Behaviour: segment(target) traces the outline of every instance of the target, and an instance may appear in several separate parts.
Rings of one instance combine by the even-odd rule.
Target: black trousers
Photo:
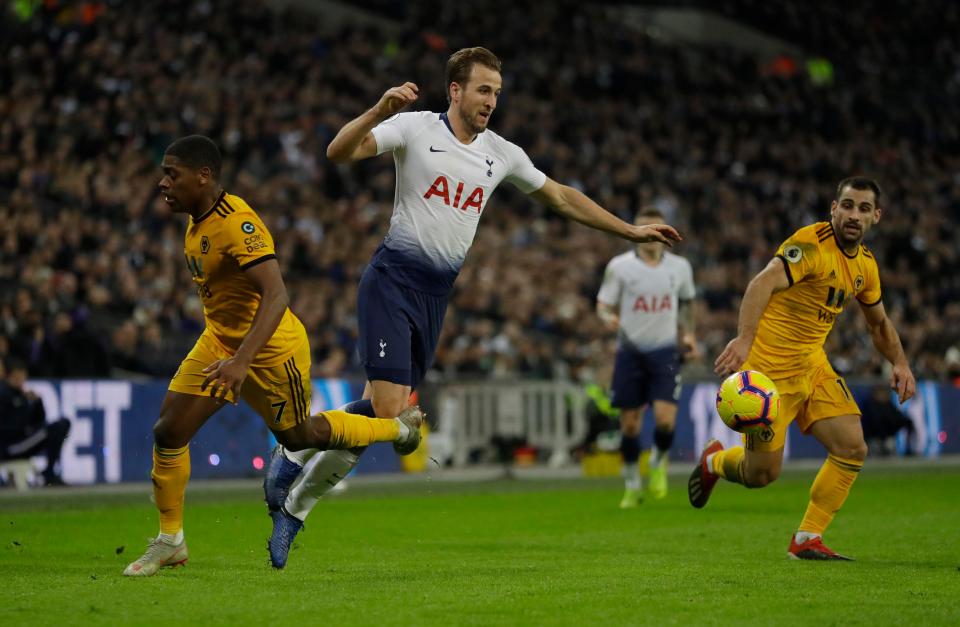
[[[47,457],[47,466],[43,473],[46,477],[56,474],[56,467],[60,461],[62,447],[70,431],[70,421],[62,418],[54,422],[50,423],[20,441],[3,443],[0,457],[4,459],[23,459],[43,454]]]

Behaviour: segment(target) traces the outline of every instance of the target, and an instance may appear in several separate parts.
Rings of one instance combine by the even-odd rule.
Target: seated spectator
[[[23,387],[28,375],[25,363],[11,357],[8,361],[7,373],[0,372],[0,456],[0,460],[15,459],[24,459],[41,454],[46,455],[47,464],[42,473],[46,485],[65,485],[57,469],[60,463],[61,451],[70,429],[70,422],[65,417],[48,424],[41,399]]]
[[[151,373],[149,366],[143,358],[143,354],[139,348],[139,341],[140,331],[136,323],[132,320],[127,320],[114,329],[112,335],[112,341],[110,357],[115,374],[123,376],[133,373]]]

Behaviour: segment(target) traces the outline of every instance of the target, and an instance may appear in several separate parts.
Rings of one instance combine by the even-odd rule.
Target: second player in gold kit
[[[860,411],[843,379],[832,368],[823,347],[826,338],[844,307],[854,301],[864,306],[878,306],[881,301],[879,271],[872,253],[861,243],[849,253],[840,247],[831,222],[819,222],[800,229],[782,244],[776,254],[787,280],[788,288],[773,294],[764,310],[748,358],[741,368],[763,372],[775,382],[781,397],[781,411],[770,432],[745,437],[747,448],[751,450],[775,451],[783,447],[788,425],[795,419],[805,434],[815,420],[844,415],[860,415]]]
[[[897,333],[883,307],[877,262],[861,240],[881,216],[879,184],[865,177],[852,177],[839,182],[829,221],[802,227],[781,245],[774,259],[750,282],[741,304],[737,337],[730,341],[715,363],[715,371],[724,377],[743,368],[763,372],[775,382],[781,397],[780,415],[769,429],[744,437],[744,446],[724,450],[717,441],[707,443],[687,487],[692,506],[704,507],[719,477],[749,487],[764,487],[780,475],[785,438],[789,424],[795,420],[803,433],[816,437],[829,453],[812,486],[807,509],[787,553],[797,559],[848,560],[822,544],[822,535],[845,500],[867,454],[860,419],[860,411],[843,378],[833,370],[822,345],[844,307],[856,302],[864,316],[875,346],[892,365],[890,381],[901,403],[914,395],[916,384]]]

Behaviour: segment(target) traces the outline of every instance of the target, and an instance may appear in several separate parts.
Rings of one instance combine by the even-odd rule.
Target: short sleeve
[[[816,273],[820,268],[823,262],[822,253],[814,232],[808,233],[806,228],[798,231],[780,245],[776,255],[783,263],[790,286],[801,281],[808,276]]]
[[[692,267],[688,260],[682,258],[682,276],[678,290],[678,300],[691,300],[695,298],[696,294]]]
[[[529,194],[542,188],[546,181],[546,175],[535,167],[528,155],[518,146],[509,142],[508,146],[509,164],[509,170],[504,179],[515,186],[523,193]]]
[[[597,300],[602,303],[611,306],[617,306],[620,301],[622,289],[621,283],[614,269],[614,259],[606,267],[602,283],[598,293]]]
[[[378,155],[388,152],[392,152],[405,146],[412,119],[416,114],[411,112],[406,112],[397,114],[375,126],[371,131],[376,141]]]
[[[224,254],[235,259],[242,270],[276,257],[274,243],[271,235],[257,214],[252,211],[241,211],[230,215],[225,219],[220,232],[222,249]]]
[[[859,302],[867,306],[873,306],[880,303],[882,299],[882,293],[878,266],[875,260],[871,257],[867,266],[866,271],[863,288],[855,295]]]

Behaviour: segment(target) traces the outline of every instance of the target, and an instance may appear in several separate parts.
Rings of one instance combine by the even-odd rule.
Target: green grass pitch
[[[801,517],[814,471],[789,471],[768,489],[752,491],[721,483],[705,510],[695,511],[687,503],[684,476],[672,477],[669,498],[629,511],[619,511],[619,480],[448,482],[428,479],[396,485],[357,483],[345,494],[320,503],[300,537],[285,572],[271,571],[264,547],[270,524],[257,488],[188,490],[186,528],[191,557],[186,568],[165,569],[149,580],[122,578],[121,569],[144,549],[146,537],[156,532],[157,519],[145,484],[140,494],[66,493],[0,497],[0,625],[128,624],[187,625],[627,625],[638,624],[960,625],[960,465],[872,468],[869,463],[826,537],[828,546],[858,559],[851,563],[796,562],[785,558],[789,537]]]

